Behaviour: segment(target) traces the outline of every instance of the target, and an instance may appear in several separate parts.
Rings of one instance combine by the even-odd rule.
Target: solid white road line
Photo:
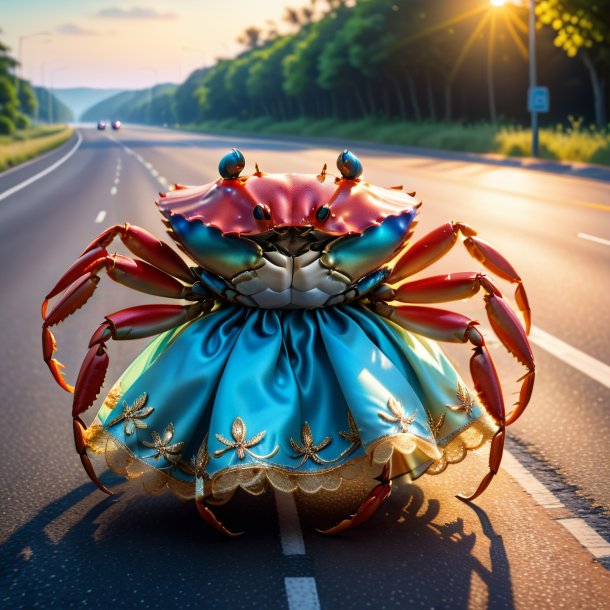
[[[577,237],[597,243],[608,246],[610,246],[610,240],[608,240],[598,237],[585,233],[579,233],[578,232]]]
[[[315,579],[311,577],[286,577],[284,580],[289,610],[320,610],[320,604]]]
[[[0,194],[0,201],[19,191],[47,175],[63,164],[66,161],[73,155],[82,143],[82,135],[77,131],[77,141],[69,152],[57,161],[44,170],[7,190]]]
[[[546,509],[564,508],[566,506],[524,467],[520,463],[510,452],[505,451],[503,456],[502,467],[536,502]],[[557,519],[572,535],[577,541],[597,559],[610,557],[610,544],[581,518],[569,518]]]
[[[608,388],[610,388],[610,366],[594,358],[575,348],[537,327],[532,326],[529,338],[532,343],[543,349],[564,362]]]
[[[610,544],[592,528],[581,518],[557,519],[594,557],[598,559],[606,557],[610,557]]]
[[[562,508],[564,505],[541,483],[524,467],[521,464],[511,453],[505,450],[503,455],[502,466],[514,480],[518,482],[532,497],[535,501],[543,507],[548,509],[555,508]]]
[[[274,490],[275,497],[279,520],[280,534],[282,549],[284,555],[305,555],[305,548],[295,501],[292,493],[285,493]]]
[[[97,215],[95,219],[95,223],[102,223],[106,216],[106,212],[105,210],[101,210]]]

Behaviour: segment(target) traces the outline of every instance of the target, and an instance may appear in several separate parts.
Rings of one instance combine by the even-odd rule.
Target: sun
[[[506,2],[508,0],[490,0],[491,5],[498,7],[503,6]]]

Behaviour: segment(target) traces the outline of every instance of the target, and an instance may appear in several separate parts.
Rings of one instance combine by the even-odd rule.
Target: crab
[[[421,202],[400,187],[380,188],[362,180],[362,166],[357,157],[347,150],[337,157],[338,179],[328,174],[326,164],[318,175],[266,174],[256,165],[253,175],[241,176],[246,160],[235,148],[219,162],[220,179],[201,187],[176,186],[156,202],[170,236],[192,263],[144,229],[126,223],[108,228],[91,242],[43,300],[42,355],[58,385],[74,394],[72,412],[75,448],[88,475],[103,492],[112,493],[100,481],[87,454],[86,425],[80,416],[94,403],[103,385],[108,365],[107,341],[151,337],[203,316],[227,302],[247,307],[270,308],[320,308],[355,302],[411,332],[439,341],[471,344],[470,373],[481,403],[498,427],[491,441],[488,471],[474,492],[456,496],[470,502],[484,492],[500,468],[506,427],[519,419],[530,400],[536,370],[527,337],[532,319],[522,279],[502,254],[477,236],[477,231],[463,222],[449,221],[412,243],[412,236]],[[96,290],[102,270],[115,281],[135,290],[188,303],[135,306],[108,314],[92,336],[74,388],[65,381],[61,365],[54,357],[56,343],[51,329],[84,305]],[[459,313],[427,305],[470,298],[480,292],[491,327],[503,345],[525,369],[517,402],[511,413],[506,412],[500,381],[478,322]],[[413,276],[442,258],[459,241],[485,271],[460,272],[412,280]],[[391,490],[389,470],[384,468],[376,485],[357,512],[324,533],[337,534],[370,518]],[[492,276],[515,284],[515,299],[521,320],[504,299]],[[204,520],[225,534],[232,535],[214,515],[202,497],[196,503]],[[108,247],[118,237],[135,258],[109,253]],[[63,293],[51,310],[48,302]]]

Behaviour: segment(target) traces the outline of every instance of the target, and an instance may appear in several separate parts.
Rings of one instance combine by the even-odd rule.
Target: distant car
[[[113,131],[114,130],[118,130],[121,128],[121,124],[122,125],[120,120],[115,120],[111,123]]]
[[[100,130],[105,130],[106,126],[106,122],[102,120],[99,120],[97,124],[97,129]]]

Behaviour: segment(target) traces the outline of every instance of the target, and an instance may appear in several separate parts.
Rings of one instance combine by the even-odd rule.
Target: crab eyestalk
[[[338,156],[336,165],[344,180],[355,180],[359,178],[363,171],[362,162],[352,153],[346,149]]]
[[[218,169],[222,178],[226,180],[234,180],[238,178],[245,166],[245,159],[242,153],[234,147],[231,152],[222,157],[219,163]]]

